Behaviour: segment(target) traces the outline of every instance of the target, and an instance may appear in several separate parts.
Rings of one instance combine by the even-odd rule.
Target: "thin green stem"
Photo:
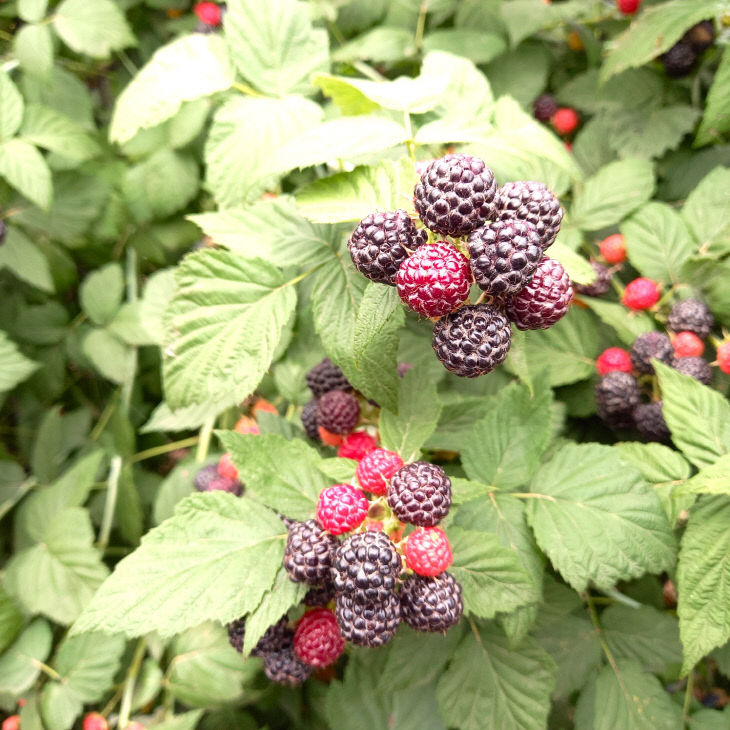
[[[52,679],[59,682],[63,680],[63,677],[51,667],[43,662],[35,660],[33,662],[37,668],[41,670],[45,674]]]
[[[234,88],[248,96],[261,97],[265,95],[259,92],[251,86],[247,84],[242,82],[234,81],[232,84],[232,88]]]
[[[688,673],[683,705],[683,720],[685,724],[689,722],[689,711],[693,694],[694,674],[694,668]]]
[[[411,160],[415,163],[416,159],[416,145],[414,140],[411,119],[408,110],[404,110],[404,120],[407,136],[406,143]]]
[[[106,548],[109,542],[118,494],[119,481],[123,463],[122,457],[116,453],[111,460],[108,482],[107,492],[97,546],[102,549]]]
[[[510,495],[517,498],[526,499],[542,499],[553,502],[558,501],[550,495],[528,492],[514,492]]]
[[[642,607],[641,603],[625,595],[616,589],[614,588],[604,590],[598,589],[607,596],[619,603],[625,605],[634,609],[638,609]],[[599,600],[593,596],[592,601],[595,602]]]
[[[138,357],[137,346],[130,346],[128,354],[128,360],[125,379],[122,385],[121,398],[121,407],[126,416],[129,414],[136,373]],[[127,302],[133,304],[137,302],[138,298],[137,259],[137,253],[133,246],[128,245],[126,248],[126,278]]]
[[[604,637],[603,631],[599,621],[597,612],[593,600],[588,590],[583,595],[589,614],[603,651],[609,664],[620,680],[617,663]]]
[[[381,74],[366,63],[362,61],[353,61],[352,66],[365,77],[377,82],[381,82],[387,80],[385,76]]]
[[[428,0],[422,0],[419,9],[419,13],[417,21],[414,43],[417,51],[422,50],[425,29],[425,25],[428,6]]]
[[[199,436],[194,436],[147,449],[134,454],[129,460],[132,464],[144,460],[169,453],[178,449],[188,448],[196,445],[199,441]]]
[[[106,406],[95,426],[90,435],[91,441],[96,441],[101,435],[114,412],[117,406],[117,402],[113,398]]]
[[[128,670],[121,701],[119,717],[117,727],[121,729],[126,728],[129,721],[133,696],[137,677],[140,671],[146,651],[146,640],[142,637],[138,642],[132,661]]]
[[[215,424],[215,416],[214,416],[207,419],[201,428],[199,433],[199,437],[196,454],[196,462],[201,463],[207,458],[213,429]]]

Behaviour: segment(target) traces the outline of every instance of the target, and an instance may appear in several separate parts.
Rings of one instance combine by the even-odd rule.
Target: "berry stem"
[[[215,415],[206,420],[200,430],[198,444],[196,452],[196,462],[201,463],[206,460],[209,449],[212,432],[215,424]]]
[[[124,689],[121,701],[119,717],[117,728],[125,728],[129,721],[133,696],[137,677],[140,671],[146,652],[146,638],[141,638],[138,642],[136,649],[125,680]]]
[[[404,109],[404,122],[407,134],[407,138],[406,143],[411,161],[415,163],[416,161],[416,146],[413,137],[413,133],[410,115],[407,109]]]
[[[604,637],[603,630],[600,624],[595,606],[589,592],[587,590],[582,596],[585,602],[592,622],[605,656],[609,664],[615,673],[620,684],[623,688],[623,682],[614,657]]]
[[[688,674],[683,703],[683,720],[686,725],[689,720],[689,711],[693,694],[694,676],[694,668],[692,668]]]
[[[417,51],[422,50],[425,27],[426,17],[428,7],[428,0],[421,0],[417,22],[414,43]]]
[[[108,544],[112,527],[113,520],[118,492],[119,481],[123,463],[122,457],[116,453],[112,458],[109,472],[107,492],[97,545],[100,549],[104,549]]]
[[[134,463],[168,453],[180,449],[195,446],[199,441],[199,436],[194,436],[147,449],[134,454],[128,461]]]

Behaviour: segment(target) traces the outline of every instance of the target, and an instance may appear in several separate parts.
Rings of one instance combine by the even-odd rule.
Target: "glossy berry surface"
[[[377,444],[374,438],[370,434],[365,431],[359,431],[347,435],[338,449],[337,457],[353,459],[359,461],[366,455],[377,448]]]
[[[601,241],[599,245],[600,254],[608,264],[618,264],[626,261],[626,252],[625,237],[621,234],[612,234]]]
[[[616,0],[616,5],[618,9],[622,14],[627,15],[632,15],[636,13],[639,8],[641,4],[642,0]]]
[[[193,11],[200,21],[206,25],[216,27],[220,25],[222,15],[221,8],[216,2],[199,2],[194,5]]]
[[[353,535],[345,539],[336,552],[333,573],[336,593],[349,595],[361,603],[365,603],[385,600],[395,588],[397,579],[401,571],[401,558],[392,542],[384,532],[367,531]]]
[[[341,635],[337,621],[333,612],[325,608],[316,608],[305,613],[297,624],[294,635],[294,650],[298,657],[307,664],[319,668],[327,666],[337,660],[344,650],[345,646],[345,641]]]
[[[439,317],[451,312],[467,298],[472,279],[469,261],[455,248],[444,241],[422,247],[401,265],[396,277],[396,285],[399,296],[409,308],[425,317]]]
[[[338,390],[333,390],[326,393],[319,399],[317,413],[317,424],[330,433],[343,435],[348,433],[354,429],[359,420],[360,410],[357,399],[350,393]]]
[[[610,427],[614,429],[623,429],[630,428],[634,425],[633,416],[634,409],[641,403],[641,392],[636,378],[629,373],[618,371],[613,371],[602,377],[595,389],[595,396],[598,416]]]
[[[451,504],[451,481],[440,466],[423,461],[417,461],[404,466],[393,476],[388,485],[387,492],[388,503],[396,516],[403,522],[424,527],[431,527],[437,524],[448,514]]]
[[[606,375],[608,372],[619,371],[630,373],[633,368],[629,352],[621,348],[616,347],[612,347],[605,350],[598,358],[596,362],[596,368],[600,376]]]
[[[304,522],[294,522],[289,527],[283,563],[290,578],[296,582],[305,582],[311,585],[321,585],[329,580],[335,552],[339,546],[339,542],[336,537],[326,531],[314,520],[308,520]]]
[[[105,717],[99,713],[90,713],[85,716],[83,722],[83,730],[108,730],[109,726]]]
[[[648,309],[654,306],[660,298],[660,288],[657,282],[645,277],[640,277],[628,283],[622,297],[622,301],[625,306],[633,310],[639,311]]]
[[[544,183],[535,181],[518,181],[505,183],[498,189],[496,197],[497,215],[499,219],[504,221],[521,220],[532,224],[538,232],[539,242],[543,252],[553,243],[560,229],[563,216],[563,210],[558,199],[554,194]]]
[[[358,482],[363,489],[375,495],[385,495],[387,490],[387,482],[403,465],[403,461],[397,453],[384,449],[376,449],[365,456],[358,465],[356,475]]]
[[[577,127],[579,123],[579,115],[575,110],[569,107],[562,107],[556,111],[551,120],[554,130],[560,135],[567,135],[573,132]]]
[[[391,640],[401,620],[401,610],[399,596],[394,592],[390,592],[384,600],[373,602],[359,602],[356,596],[344,594],[338,596],[336,600],[335,611],[340,630],[344,638],[349,642],[357,646],[372,647],[380,646]]]
[[[348,532],[361,524],[367,514],[369,503],[363,492],[348,484],[338,484],[323,490],[319,496],[316,513],[319,524],[331,533],[337,535]]]
[[[711,332],[715,324],[714,316],[706,304],[702,300],[692,297],[676,303],[670,310],[667,320],[667,328],[674,332],[689,331],[701,338],[706,338]]]
[[[401,613],[403,619],[412,629],[429,632],[443,632],[460,620],[463,612],[462,588],[449,572],[440,575],[433,577],[413,575],[404,582],[401,592]]]
[[[703,353],[705,348],[705,344],[694,332],[685,331],[683,332],[678,332],[675,336],[671,338],[673,348],[676,357],[700,357]]]
[[[268,679],[274,683],[291,686],[297,686],[307,679],[313,670],[311,666],[301,660],[296,654],[292,645],[280,651],[268,653],[264,657],[264,671]]]
[[[419,575],[430,576],[438,575],[447,569],[453,561],[452,551],[446,534],[438,526],[429,528],[418,528],[407,537],[403,550],[407,567]]]
[[[333,390],[350,391],[352,388],[341,369],[328,358],[324,358],[323,360],[309,370],[306,375],[306,382],[313,394],[315,399],[319,398],[326,393]]]

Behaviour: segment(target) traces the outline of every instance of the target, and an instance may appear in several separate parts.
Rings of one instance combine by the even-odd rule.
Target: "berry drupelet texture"
[[[335,535],[339,535],[349,531],[360,525],[367,515],[369,504],[363,492],[349,484],[337,484],[322,491],[319,496],[317,507],[317,520],[322,527]]]
[[[377,448],[376,440],[369,434],[365,431],[359,431],[347,435],[338,449],[337,455],[341,458],[347,458],[359,461],[366,455]]]
[[[404,466],[393,476],[388,485],[387,493],[388,503],[399,520],[418,526],[429,527],[436,525],[447,515],[451,505],[451,481],[440,466],[421,461],[417,461]]]
[[[326,393],[333,390],[346,391],[352,390],[351,386],[341,369],[328,358],[326,358],[309,370],[306,376],[306,382],[313,394],[316,400]]]
[[[445,533],[437,527],[418,528],[407,537],[403,550],[407,567],[419,575],[430,576],[438,575],[447,569],[453,561],[453,557],[449,541]]]
[[[677,333],[685,331],[691,332],[704,340],[711,332],[715,323],[714,317],[706,304],[697,298],[689,298],[681,301],[673,306],[668,315],[667,324],[668,329]]]
[[[356,472],[357,479],[362,488],[375,495],[385,495],[387,490],[387,482],[403,465],[403,461],[397,453],[384,449],[376,449],[365,456],[358,465]]]
[[[645,277],[640,277],[628,283],[625,289],[622,297],[622,301],[625,306],[631,309],[639,311],[649,309],[657,303],[660,297],[660,286],[654,281]]]
[[[633,417],[636,428],[643,437],[649,441],[665,443],[670,440],[671,435],[663,415],[662,401],[650,402],[652,403],[641,404],[634,410]]]
[[[599,417],[610,427],[614,429],[624,429],[633,427],[633,412],[640,402],[641,398],[641,391],[635,378],[629,373],[618,371],[613,371],[602,377],[595,389],[596,404]]]
[[[674,350],[670,339],[666,334],[655,331],[651,331],[639,335],[634,342],[631,348],[630,354],[632,363],[636,371],[643,374],[654,374],[654,368],[650,360],[654,358],[668,364],[671,363],[674,357]]]
[[[289,528],[283,563],[290,578],[296,582],[303,582],[317,586],[329,581],[334,555],[340,544],[336,537],[325,531],[315,520],[311,519],[304,522],[294,522]]]
[[[676,357],[701,357],[705,349],[705,344],[694,332],[685,331],[679,332],[671,338],[673,348]]]
[[[318,432],[317,417],[318,404],[317,400],[310,400],[303,408],[300,417],[303,426],[308,437],[316,442],[321,440]]]
[[[625,237],[621,234],[612,234],[601,241],[599,245],[600,254],[608,264],[618,264],[626,261],[626,248]]]
[[[301,660],[295,653],[293,645],[283,650],[266,654],[263,658],[264,662],[264,670],[268,679],[274,683],[292,686],[299,685],[307,679],[312,672],[313,668]]]
[[[400,594],[402,619],[414,630],[429,632],[442,632],[459,622],[463,611],[462,591],[460,584],[447,572],[434,577],[411,575],[404,583]]]
[[[671,78],[680,78],[686,76],[693,70],[697,57],[697,53],[691,43],[682,40],[677,43],[661,56],[661,58],[666,74]]]
[[[560,229],[563,216],[563,210],[558,199],[547,186],[540,182],[532,181],[508,182],[498,189],[496,197],[497,216],[500,220],[509,221],[516,219],[528,222],[535,226],[543,252],[553,243]]]
[[[633,369],[631,358],[629,352],[621,348],[616,347],[612,347],[605,350],[598,358],[596,362],[596,368],[600,376],[606,375],[608,372],[619,371],[630,373]]]
[[[712,369],[709,364],[704,358],[698,357],[681,357],[674,360],[673,367],[679,372],[693,378],[706,385],[712,384]]]
[[[308,665],[319,668],[327,666],[335,662],[344,651],[345,647],[345,641],[340,632],[337,620],[333,612],[326,608],[320,607],[304,613],[297,624],[294,635],[294,649],[297,656]]]
[[[372,602],[359,602],[356,596],[345,594],[339,595],[336,600],[335,610],[340,630],[345,640],[357,646],[368,647],[377,647],[389,642],[392,638],[401,621],[401,610],[399,596],[394,592],[390,592],[383,600]]]
[[[339,390],[333,390],[324,394],[318,401],[317,418],[318,426],[333,434],[346,434],[353,430],[358,423],[360,412],[358,401],[351,393]]]
[[[575,283],[573,284],[575,292],[582,295],[595,297],[603,295],[610,289],[611,273],[608,268],[596,261],[591,261],[591,266],[595,273],[596,277],[590,284],[581,284]]]

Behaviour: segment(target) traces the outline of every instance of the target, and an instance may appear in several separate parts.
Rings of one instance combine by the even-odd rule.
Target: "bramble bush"
[[[7,0],[0,4],[0,373],[2,449],[0,456],[0,708],[3,730],[194,730],[416,728],[420,730],[720,730],[730,727],[730,118],[730,2],[724,0],[231,0],[224,5],[175,0]]]

